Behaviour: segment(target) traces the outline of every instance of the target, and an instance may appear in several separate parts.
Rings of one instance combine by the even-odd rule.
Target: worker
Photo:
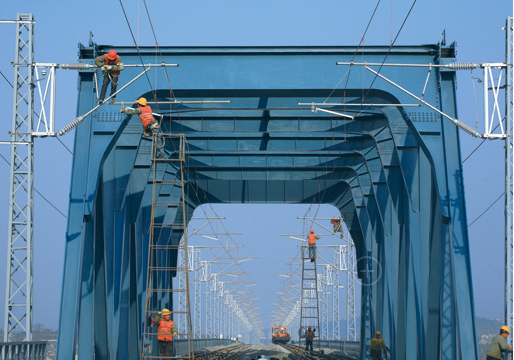
[[[331,224],[333,224],[333,232],[335,233],[340,232],[342,235],[341,219],[336,217],[335,217],[330,220]]]
[[[372,359],[375,360],[381,360],[382,358],[382,349],[384,352],[384,357],[387,357],[387,351],[389,350],[386,346],[384,341],[381,337],[380,331],[376,331],[376,333],[375,337],[371,339],[370,346],[370,354]]]
[[[150,318],[149,322],[153,326],[159,326],[157,331],[158,335],[158,346],[161,357],[161,359],[166,359],[172,357],[173,347],[173,336],[177,336],[178,330],[174,322],[170,318],[171,313],[168,309],[164,309],[159,312],[155,319]]]
[[[508,349],[513,349],[513,345],[507,345],[506,339],[510,333],[508,326],[502,326],[500,329],[500,333],[494,337],[488,350],[486,354],[486,360],[493,360],[502,359],[502,352]]]
[[[141,123],[142,123],[144,128],[143,135],[148,137],[154,135],[155,135],[155,145],[157,150],[156,157],[159,159],[163,159],[164,157],[162,138],[160,130],[160,125],[158,121],[154,118],[154,115],[162,117],[162,115],[152,113],[151,107],[147,105],[147,100],[143,96],[136,101],[137,107],[136,109],[130,108],[121,108],[121,112],[128,115],[132,115],[137,114]]]
[[[320,238],[320,236],[319,235],[315,235],[313,229],[311,229],[310,232],[310,234],[308,234],[308,243],[309,257],[312,263],[313,262],[314,262],[316,258],[316,240]]]
[[[116,92],[120,73],[123,69],[123,63],[120,56],[116,52],[115,50],[112,50],[107,54],[99,56],[95,59],[95,66],[101,67],[103,76],[103,83],[100,94],[98,102],[99,104],[103,104],[108,86],[111,82],[111,90],[110,97]],[[112,104],[116,101],[114,96],[111,100]]]
[[[309,351],[309,347],[311,352],[313,351],[313,342],[315,334],[316,329],[314,328],[313,330],[311,326],[308,326],[308,328],[305,335],[306,345],[305,351]]]

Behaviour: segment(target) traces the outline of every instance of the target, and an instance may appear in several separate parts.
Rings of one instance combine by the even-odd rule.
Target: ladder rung
[[[142,359],[186,359],[189,357],[187,356],[153,356],[147,355],[149,356],[143,355]]]
[[[184,267],[157,267],[149,266],[148,269],[155,271],[176,271],[183,270],[186,268]]]
[[[186,248],[182,245],[150,245],[151,250],[152,249],[161,250],[171,250],[182,249]]]
[[[181,201],[167,201],[165,202],[155,202],[154,201],[153,206],[168,206],[172,205],[175,206],[179,206],[183,204],[183,202]]]
[[[184,228],[184,225],[182,224],[155,224],[155,222],[152,226],[155,228]]]

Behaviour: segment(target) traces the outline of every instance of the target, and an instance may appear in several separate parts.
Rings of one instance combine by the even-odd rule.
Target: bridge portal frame
[[[164,114],[163,131],[173,133],[185,133],[188,140],[187,163],[188,187],[185,216],[190,219],[195,208],[204,203],[300,203],[323,202],[338,207],[356,245],[357,271],[362,287],[361,330],[361,358],[374,331],[380,329],[396,359],[478,358],[474,320],[474,311],[458,129],[448,121],[425,107],[333,107],[332,110],[356,113],[355,120],[299,109],[298,102],[324,102],[346,70],[334,64],[356,56],[370,62],[382,61],[388,52],[388,61],[410,63],[446,63],[455,60],[454,48],[437,45],[386,47],[263,47],[160,48],[166,61],[181,64],[172,77],[173,93],[157,68],[152,84],[141,78],[117,100],[130,102],[141,96],[166,101],[176,97],[183,100],[231,100],[230,104],[169,105],[155,110]],[[139,353],[141,334],[144,330],[141,301],[146,267],[149,215],[150,144],[143,136],[139,120],[121,115],[117,107],[104,106],[77,127],[71,189],[57,359],[69,359],[76,353],[83,359],[128,357]],[[352,69],[347,88],[336,90],[331,97],[354,103],[397,104],[412,102],[395,88],[377,80],[369,92],[372,76]],[[455,73],[452,69],[435,69],[436,76],[426,86],[425,100],[456,118]],[[94,104],[94,72],[79,71],[78,114],[86,113]],[[424,87],[427,70],[383,68],[380,73],[400,79],[406,88]],[[114,47],[126,63],[138,63],[139,55],[134,47]],[[162,243],[179,243],[181,231],[164,228],[158,236]],[[94,54],[113,47],[97,46],[80,49],[80,60],[93,62]],[[179,197],[176,189],[163,187],[160,194],[163,200]],[[143,60],[155,58],[154,48],[139,48]],[[180,215],[169,210],[155,216],[172,219]],[[176,263],[176,254],[171,253],[163,262]],[[121,83],[132,77],[128,68],[120,79]],[[167,143],[166,152],[173,152],[174,143]],[[167,171],[170,175],[177,170],[170,166]],[[164,299],[155,299],[157,307]]]

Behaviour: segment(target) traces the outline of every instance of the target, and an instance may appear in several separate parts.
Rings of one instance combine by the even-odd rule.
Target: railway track
[[[304,348],[297,345],[280,345],[291,352],[289,356],[289,360],[351,360],[356,360],[357,358],[339,353],[337,354],[326,354],[322,351],[305,351]]]

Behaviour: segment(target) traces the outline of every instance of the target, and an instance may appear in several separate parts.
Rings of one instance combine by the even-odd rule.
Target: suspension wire
[[[146,2],[146,0],[143,0],[143,1],[146,11],[151,28],[155,41],[156,46],[159,53],[161,57],[161,59],[164,63],[164,58],[159,46],[155,32]],[[167,71],[166,67],[164,67],[164,70],[168,84],[170,88],[170,92],[174,101],[176,101],[176,100],[171,84]]]
[[[395,43],[399,36],[415,5],[417,1],[418,0],[414,0],[401,26],[389,48],[383,60],[381,65],[377,71],[377,73],[374,78],[371,84],[366,93],[365,98],[367,97],[383,66]]]
[[[63,145],[70,154],[74,154],[73,153],[59,138],[60,137],[53,137],[55,138]],[[14,89],[14,87],[12,84],[5,76],[2,72],[1,70],[0,73],[2,76],[7,82],[11,87],[12,88]],[[33,110],[34,115],[39,119],[39,115],[34,111]],[[28,101],[24,98],[25,103],[28,104]]]
[[[67,216],[61,211],[52,203],[40,192],[34,187],[34,191],[38,194],[51,206],[65,218],[67,218]],[[10,166],[11,165],[9,161],[1,154],[0,153],[0,157]],[[26,190],[23,186],[24,190]]]
[[[379,73],[383,66],[395,43],[399,36],[417,1],[418,0],[414,0],[396,35],[394,39],[390,45],[388,50],[377,73]],[[369,27],[380,2],[379,0],[376,7],[370,20],[363,36],[360,44],[353,56],[352,61],[355,57],[358,49],[360,45],[364,43],[364,37]],[[370,86],[366,92],[363,96],[361,104],[363,104],[365,99],[368,95],[378,75],[375,76]],[[319,200],[318,206],[315,214],[317,215],[323,199],[325,195],[327,190],[327,185],[325,188]],[[346,91],[349,80],[349,74],[346,80],[345,88],[343,94],[343,100],[346,96]],[[328,177],[328,158],[330,154],[330,149],[327,155],[327,160],[325,163],[325,169],[327,172],[326,176]],[[365,109],[358,111],[355,117],[367,110],[370,107],[366,107]],[[347,130],[345,127],[345,135],[351,130],[351,126],[353,125],[353,120]],[[331,171],[335,171],[336,166],[335,161]],[[334,130],[331,145],[335,139],[335,132]],[[339,120],[337,117],[336,122],[336,127]],[[339,153],[343,152],[340,149]],[[334,89],[331,94],[336,90]]]
[[[144,66],[144,62],[142,58],[142,56],[139,50],[139,46],[137,43],[129,21],[125,10],[123,5],[122,0],[119,0],[120,5],[122,9],[128,27],[132,37],[134,43],[136,47],[137,52],[142,65]],[[146,71],[145,74],[146,77],[148,82],[157,107],[158,111],[160,110],[159,107],[158,100],[157,102],[156,90],[153,89],[150,78],[149,79],[148,71]]]
[[[473,87],[473,91],[475,103],[475,109],[476,125],[476,129],[478,129],[478,115],[477,104],[476,91],[475,86],[473,73],[473,69],[472,68],[470,72],[471,74],[472,83]]]
[[[364,32],[358,45],[352,57],[352,63],[355,58],[360,48],[364,46],[365,41],[365,37],[380,4],[381,0],[378,0],[373,12],[369,20]],[[346,80],[345,87],[343,91],[343,102],[346,95],[346,91],[351,73],[352,66],[350,66],[346,73],[343,76],[325,100],[324,102],[328,101],[339,85],[346,76]],[[325,189],[319,200],[318,206],[315,214],[317,215],[318,212],[327,189]],[[325,163],[325,171],[327,171],[327,178],[328,176],[328,158],[330,154],[330,150]],[[335,140],[335,131],[334,129],[331,142],[329,147],[331,147]],[[340,119],[337,116],[334,128],[337,128]],[[310,206],[308,212],[315,201],[315,196]],[[335,171],[336,164],[334,163],[332,170]],[[346,126],[344,130],[346,139]],[[342,150],[338,152],[341,153]]]
[[[468,228],[472,225],[479,219],[499,200],[505,195],[505,192],[503,192],[490,206],[486,209],[476,218],[468,225]]]
[[[381,0],[378,0],[378,1],[373,12],[364,32],[362,36],[359,44],[352,57],[351,63],[354,60],[357,53],[359,49],[364,43],[364,39],[367,32],[369,28],[377,10]],[[344,78],[345,74],[339,81],[336,86],[328,96],[325,100],[324,102],[328,101],[328,100]],[[350,74],[352,66],[350,66],[348,72],[347,70],[348,76],[349,79]],[[348,84],[348,79],[347,80],[345,86],[345,92]]]
[[[478,146],[476,146],[474,150],[461,162],[463,163],[467,161],[476,151],[479,147],[481,147],[487,139],[483,139]],[[494,132],[497,129],[500,124],[497,124],[493,130]],[[504,117],[503,121],[505,119]]]

